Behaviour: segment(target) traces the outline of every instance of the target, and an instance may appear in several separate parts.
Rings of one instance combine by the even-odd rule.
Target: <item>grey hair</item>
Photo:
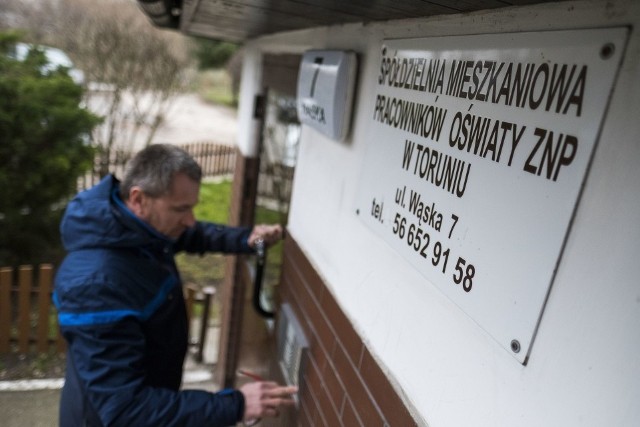
[[[153,144],[140,151],[128,162],[120,188],[122,200],[127,200],[132,187],[139,186],[145,194],[151,197],[161,197],[170,191],[173,178],[176,173],[183,173],[193,180],[199,183],[202,177],[202,172],[200,167],[194,159],[184,150],[176,146],[167,144]]]

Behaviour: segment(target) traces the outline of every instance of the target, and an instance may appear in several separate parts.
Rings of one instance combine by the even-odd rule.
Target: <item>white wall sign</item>
[[[383,42],[373,105],[369,105],[370,120],[357,209],[359,217],[521,362],[525,363],[542,312],[599,132],[624,47],[627,29],[606,29],[393,40]]]
[[[303,56],[300,67],[297,90],[298,106],[298,115],[301,122],[308,125],[335,140],[343,140],[348,132],[355,81],[356,63],[356,56],[354,52],[338,51],[324,51],[316,50],[306,52]]]

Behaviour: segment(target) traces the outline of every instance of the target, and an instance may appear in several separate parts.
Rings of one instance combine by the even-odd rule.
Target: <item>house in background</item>
[[[640,421],[640,282],[635,258],[640,251],[640,143],[640,84],[640,3],[634,0],[514,1],[402,1],[342,2],[319,0],[288,1],[139,0],[140,7],[158,25],[188,34],[245,43],[232,222],[252,224],[260,166],[268,138],[299,139],[296,164],[287,222],[283,270],[276,294],[275,321],[258,316],[251,305],[251,272],[243,258],[229,259],[223,304],[225,308],[217,372],[223,385],[234,385],[238,368],[254,370],[266,377],[300,385],[298,406],[266,426],[510,426],[636,426]],[[292,100],[298,108],[299,129],[290,115]]]

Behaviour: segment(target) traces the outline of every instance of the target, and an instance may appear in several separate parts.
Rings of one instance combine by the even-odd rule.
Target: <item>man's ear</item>
[[[126,202],[127,207],[138,217],[144,217],[145,210],[146,206],[146,196],[142,190],[139,186],[133,186],[130,190],[128,198]]]

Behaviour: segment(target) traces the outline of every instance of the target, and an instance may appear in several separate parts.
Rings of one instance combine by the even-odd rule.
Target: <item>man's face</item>
[[[132,188],[127,205],[135,214],[165,236],[176,239],[188,228],[195,224],[193,209],[198,202],[199,196],[199,183],[190,179],[187,175],[179,173],[174,176],[170,192],[163,196],[155,198],[149,197],[136,187]]]

